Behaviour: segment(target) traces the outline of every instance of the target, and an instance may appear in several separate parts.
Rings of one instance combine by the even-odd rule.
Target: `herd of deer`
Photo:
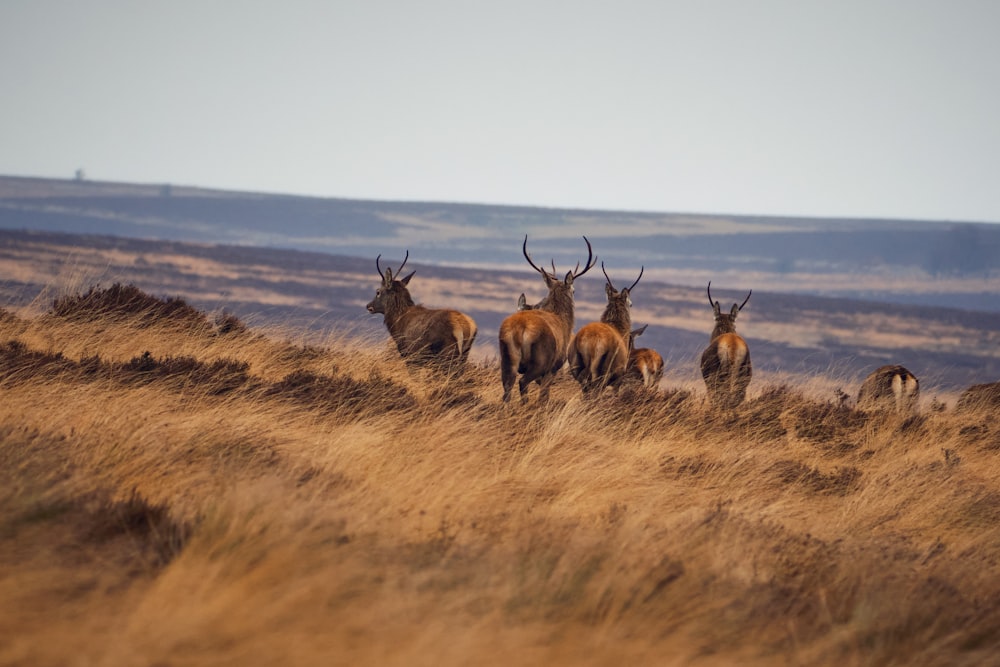
[[[527,235],[521,250],[530,266],[543,277],[549,294],[535,305],[528,305],[522,292],[515,312],[502,321],[499,331],[499,353],[504,403],[508,403],[516,380],[522,402],[526,402],[530,383],[539,383],[539,401],[545,401],[557,373],[568,363],[572,376],[578,381],[585,396],[593,396],[608,387],[616,389],[624,382],[634,381],[653,391],[663,375],[663,357],[654,350],[635,347],[635,340],[647,327],[631,329],[631,294],[641,278],[644,269],[629,287],[617,290],[603,265],[607,305],[600,321],[585,324],[574,334],[574,282],[597,264],[589,240],[583,237],[588,249],[588,260],[560,278],[552,261],[552,272],[536,265],[527,251]],[[431,309],[414,303],[407,287],[414,273],[398,278],[409,257],[409,252],[394,274],[391,268],[382,269],[379,255],[375,262],[382,282],[373,300],[366,305],[369,313],[383,313],[385,324],[401,356],[409,362],[435,367],[451,376],[462,372],[478,330],[472,318],[453,309]],[[735,330],[736,317],[750,299],[751,291],[740,305],[734,304],[727,314],[711,296],[711,281],[707,291],[715,322],[709,343],[701,356],[700,366],[710,401],[719,407],[732,408],[743,402],[753,374],[748,344]],[[869,410],[884,408],[904,413],[915,411],[920,386],[915,376],[902,366],[883,366],[872,372],[863,383],[858,394],[857,407]]]

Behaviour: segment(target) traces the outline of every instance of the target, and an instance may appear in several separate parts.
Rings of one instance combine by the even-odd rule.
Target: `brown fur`
[[[885,365],[870,373],[860,387],[857,400],[858,409],[868,411],[883,411],[909,415],[916,411],[919,394],[919,382],[915,376],[903,366],[895,365]]]
[[[477,333],[477,326],[472,318],[458,311],[449,309],[433,309],[414,304],[407,287],[413,272],[401,279],[394,279],[391,269],[386,269],[381,287],[376,291],[376,296],[366,307],[370,313],[383,313],[384,322],[402,357],[412,363],[433,367],[449,374],[460,374],[463,370]]]
[[[733,304],[731,311],[727,314],[722,312],[718,301],[712,302],[709,283],[709,301],[713,307],[715,322],[710,343],[701,356],[701,370],[710,400],[717,406],[728,408],[735,407],[745,400],[746,392],[752,377],[752,367],[748,345],[744,339],[735,332],[735,322],[737,315],[750,298],[749,293],[742,305]]]
[[[585,395],[600,391],[606,386],[617,387],[624,376],[628,361],[628,343],[631,325],[631,304],[630,293],[640,279],[637,279],[630,288],[616,289],[605,271],[607,304],[600,322],[584,325],[571,340],[568,355],[571,374],[580,384]]]
[[[547,400],[551,383],[566,361],[566,355],[574,324],[573,281],[593,267],[591,246],[588,240],[588,259],[583,271],[569,271],[562,280],[544,270],[537,267],[527,253],[525,236],[523,252],[530,265],[543,276],[549,291],[547,297],[533,307],[527,307],[523,300],[519,300],[519,310],[506,318],[500,326],[498,339],[504,402],[508,402],[516,379],[522,401],[527,402],[527,387],[532,381],[540,385],[539,401]]]
[[[656,388],[662,378],[664,370],[664,361],[662,357],[657,351],[650,348],[635,348],[635,338],[643,334],[649,325],[645,325],[630,332],[629,337],[629,354],[624,381],[629,382],[638,382],[648,389]]]

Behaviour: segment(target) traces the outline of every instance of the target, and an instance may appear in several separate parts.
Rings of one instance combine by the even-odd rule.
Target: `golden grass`
[[[836,378],[818,376],[800,384],[755,379],[749,402],[730,414],[717,414],[705,404],[702,387],[665,380],[655,395],[631,391],[584,402],[574,381],[560,378],[547,405],[501,407],[499,373],[491,361],[479,362],[451,384],[405,366],[380,342],[332,335],[317,346],[250,329],[225,333],[206,319],[147,315],[133,302],[122,311],[84,318],[38,312],[0,313],[0,604],[0,663],[31,665],[377,664],[382,665],[635,664],[980,665],[1000,662],[1000,429],[989,411],[956,412],[937,403],[910,419],[862,414],[835,399]]]

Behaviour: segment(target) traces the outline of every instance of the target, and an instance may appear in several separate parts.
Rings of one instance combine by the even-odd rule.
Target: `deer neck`
[[[414,303],[408,292],[395,293],[388,296],[384,305],[384,322],[390,332],[394,332],[398,323],[404,314],[409,310],[414,307]]]
[[[574,325],[574,302],[572,294],[568,290],[556,289],[551,291],[544,304],[540,308],[556,315],[563,323],[565,329],[571,332]]]
[[[735,325],[729,318],[721,319],[716,319],[716,323],[711,336],[711,340],[713,340],[724,334],[735,333]]]
[[[628,338],[631,328],[631,323],[630,310],[626,304],[618,301],[609,301],[601,318],[601,322],[607,324],[617,330],[624,338]]]

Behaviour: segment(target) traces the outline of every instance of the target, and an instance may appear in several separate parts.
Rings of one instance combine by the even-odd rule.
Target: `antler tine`
[[[708,290],[707,288],[708,297],[710,305],[714,308],[715,304],[711,296],[710,288],[711,284],[711,280],[708,283]]]
[[[598,259],[593,256],[592,247],[590,242],[584,235],[584,239],[588,248],[588,259],[583,271],[578,271],[579,263],[577,263],[577,269],[574,270],[573,275],[574,279],[578,278],[595,266]]]
[[[380,266],[380,259],[381,255],[379,254],[376,259],[376,264],[378,273],[380,277],[384,279],[384,273]]]
[[[409,253],[407,248],[405,257],[402,263],[397,269],[396,273],[397,275],[401,274],[402,270],[406,263],[407,262]]]
[[[752,289],[748,294],[746,298],[740,306],[739,305],[738,311],[741,311],[742,309],[746,304],[749,300],[749,299],[752,294]]]
[[[606,278],[608,284],[614,291],[615,289],[613,283],[607,273],[605,267],[603,260],[601,263],[602,268],[602,272],[603,272]]]
[[[540,273],[544,276],[548,275],[546,271],[540,268],[534,263],[529,254],[526,247],[527,241],[527,236],[526,234],[522,248],[524,256],[528,262],[530,266]],[[553,276],[555,272],[554,269],[554,262],[553,265]]]
[[[640,273],[636,280],[628,289],[630,293],[638,283],[642,276],[644,271],[644,266],[641,266],[640,271]]]

